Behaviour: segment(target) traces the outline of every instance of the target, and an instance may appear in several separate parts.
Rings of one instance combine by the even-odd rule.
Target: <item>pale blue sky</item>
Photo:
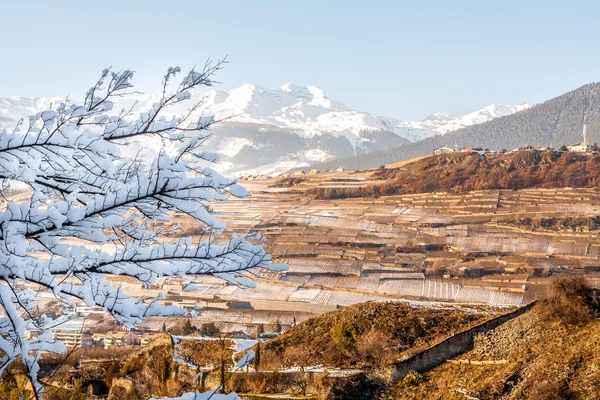
[[[68,94],[79,99],[104,67],[131,68],[139,72],[135,81],[138,89],[148,92],[155,90],[162,74],[169,65],[180,65],[184,70],[207,59],[229,55],[230,64],[217,77],[224,83],[218,88],[227,89],[248,82],[271,88],[289,82],[322,87],[330,98],[357,109],[404,119],[420,119],[438,110],[461,114],[478,109],[492,102],[510,104],[526,101],[536,103],[598,79],[600,68],[600,1],[409,1],[259,1],[180,1],[176,0],[116,1],[50,1],[0,0],[0,96],[47,96]]]

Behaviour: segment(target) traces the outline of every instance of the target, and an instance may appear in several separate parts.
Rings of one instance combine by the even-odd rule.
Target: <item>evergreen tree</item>
[[[223,355],[221,352],[220,359],[220,385],[222,389],[222,392],[225,393],[225,364]]]
[[[253,360],[254,366],[256,372],[259,372],[260,367],[261,349],[261,344],[259,341],[256,345],[255,350],[255,355]]]
[[[193,325],[192,324],[189,318],[188,318],[184,324],[183,329],[182,331],[183,335],[190,335],[196,332],[197,330],[197,328]]]
[[[201,324],[200,333],[202,336],[213,337],[218,336],[220,332],[219,328],[212,322]]]

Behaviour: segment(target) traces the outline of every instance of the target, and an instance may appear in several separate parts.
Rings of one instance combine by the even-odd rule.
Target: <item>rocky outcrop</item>
[[[90,359],[81,361],[78,368],[67,372],[67,376],[73,382],[79,381],[82,387],[91,396],[107,396],[111,400],[123,399],[132,400],[142,400],[154,397],[174,397],[195,390],[196,369],[191,366],[177,362],[174,356],[174,344],[170,335],[166,334],[158,337],[148,345],[121,358],[116,358],[105,360]]]
[[[135,384],[132,380],[125,378],[117,378],[112,381],[112,385],[109,393],[108,400],[120,400],[124,399],[131,400],[144,400],[137,389]]]
[[[144,398],[167,396],[171,397],[180,395],[194,390],[196,370],[186,364],[177,363],[174,358],[174,344],[170,335],[164,334],[142,349],[128,356],[121,364],[120,377],[133,379],[140,394]]]

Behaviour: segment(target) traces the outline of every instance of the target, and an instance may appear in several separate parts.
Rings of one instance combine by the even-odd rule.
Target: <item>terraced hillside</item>
[[[268,249],[277,261],[291,265],[286,273],[262,275],[255,290],[249,291],[230,286],[211,286],[214,280],[203,286],[200,280],[189,287],[190,296],[204,291],[208,294],[237,299],[287,301],[335,307],[373,299],[408,297],[414,299],[467,301],[504,305],[517,305],[536,297],[528,289],[537,282],[537,275],[564,269],[594,269],[600,255],[600,242],[594,232],[530,229],[518,223],[526,218],[555,217],[591,218],[599,215],[600,193],[595,189],[545,189],[476,191],[466,194],[434,193],[412,194],[354,199],[316,200],[307,193],[316,187],[368,185],[368,176],[348,173],[307,176],[304,182],[289,188],[272,188],[273,180],[243,182],[253,193],[252,197],[214,205],[213,209],[232,231],[257,230],[266,236]]]
[[[225,233],[257,231],[264,235],[266,247],[276,262],[288,264],[290,268],[282,273],[256,270],[256,288],[246,289],[211,276],[199,276],[193,280],[142,288],[139,283],[123,282],[124,287],[135,295],[154,296],[167,287],[169,303],[201,305],[205,310],[192,320],[197,327],[206,322],[216,322],[223,332],[243,332],[253,337],[261,330],[270,330],[277,326],[280,332],[312,316],[370,300],[392,300],[417,305],[435,306],[436,302],[471,303],[505,307],[521,305],[544,296],[549,275],[584,273],[596,287],[600,281],[600,243],[595,222],[600,216],[600,192],[594,188],[533,188],[521,190],[476,190],[465,194],[444,192],[409,194],[343,199],[315,199],[315,188],[365,188],[377,181],[372,170],[320,173],[295,176],[291,185],[281,185],[281,180],[265,178],[246,179],[241,182],[251,191],[252,197],[213,204],[212,211],[228,225]],[[186,228],[186,234],[198,237],[204,233],[188,220],[177,220]],[[165,322],[169,328],[182,321],[151,319],[146,327],[158,330]],[[410,162],[401,167],[411,168]]]

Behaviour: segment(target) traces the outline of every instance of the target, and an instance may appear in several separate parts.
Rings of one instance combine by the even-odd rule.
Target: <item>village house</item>
[[[106,349],[116,346],[133,346],[140,345],[143,337],[138,334],[134,332],[118,331],[111,331],[113,332],[101,333],[95,333],[91,336],[91,340],[95,345],[100,346]],[[149,341],[150,335],[146,335],[146,345]]]
[[[455,150],[450,147],[446,146],[442,146],[434,150],[433,153],[436,155],[444,154],[449,153],[453,153]]]
[[[157,337],[157,334],[144,333],[139,339],[140,343],[141,346],[145,346],[147,345],[153,340]]]
[[[85,345],[90,345],[91,341],[91,338],[89,334],[86,334],[81,330],[61,329],[51,330],[54,335],[54,340],[61,342],[69,349],[75,347],[81,347]]]
[[[232,334],[231,333],[231,338],[236,339],[252,339],[252,338],[247,332],[243,331],[239,331]]]
[[[196,299],[180,299],[178,300],[159,300],[159,304],[163,306],[173,306],[186,309],[187,310],[194,310],[201,307],[202,306],[197,305],[197,303]]]
[[[225,328],[221,329],[221,333],[225,336],[235,339],[250,339],[257,338],[260,330],[260,325],[240,325],[230,326],[229,329]]]
[[[77,305],[76,310],[77,316],[86,316],[92,314],[103,315],[106,313],[105,312],[103,308],[99,306],[95,306],[91,307],[84,304],[82,305]]]
[[[567,146],[568,151],[575,152],[590,152],[594,149],[593,148],[590,144],[586,144],[582,142],[583,143],[579,143]]]
[[[164,281],[165,282],[161,285],[161,289],[164,291],[172,293],[179,294],[182,292],[183,288],[183,280],[180,278],[172,278]]]

